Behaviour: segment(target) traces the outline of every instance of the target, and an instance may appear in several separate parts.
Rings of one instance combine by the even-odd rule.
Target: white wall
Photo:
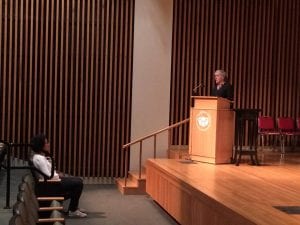
[[[131,141],[168,126],[169,118],[170,90],[171,60],[172,32],[172,18],[173,0],[135,0],[135,7],[134,41],[133,60],[133,79],[131,135]],[[167,133],[158,136],[157,156],[166,157],[167,143]],[[153,157],[153,140],[143,143],[143,164],[147,158]],[[139,146],[136,145],[131,148],[131,169],[137,169],[139,158],[138,152]]]

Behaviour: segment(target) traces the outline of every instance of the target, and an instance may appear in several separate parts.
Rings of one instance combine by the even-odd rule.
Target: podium
[[[190,111],[190,120],[189,153],[192,160],[216,164],[231,163],[234,135],[234,112],[230,108],[230,101],[224,98],[207,96],[192,96],[192,105]]]

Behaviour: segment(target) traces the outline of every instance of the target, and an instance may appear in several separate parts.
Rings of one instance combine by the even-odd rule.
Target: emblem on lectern
[[[196,122],[199,129],[202,130],[207,130],[209,127],[211,123],[211,119],[209,114],[205,111],[200,111],[197,116],[196,118]]]

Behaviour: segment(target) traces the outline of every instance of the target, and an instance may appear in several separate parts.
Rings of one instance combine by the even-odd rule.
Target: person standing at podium
[[[215,96],[225,98],[231,101],[233,101],[233,87],[228,81],[227,73],[223,70],[216,70],[214,74],[215,84],[212,89],[212,96]]]

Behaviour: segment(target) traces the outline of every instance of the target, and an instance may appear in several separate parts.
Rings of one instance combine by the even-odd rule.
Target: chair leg
[[[285,140],[284,135],[281,135],[281,159],[283,159],[285,155],[285,142],[284,144]]]
[[[295,151],[296,150],[297,142],[297,137],[295,134],[292,139],[293,141],[292,140],[293,147],[292,151]]]
[[[262,137],[262,144],[261,157],[261,162],[265,161],[264,160],[264,137],[262,134],[261,139]]]
[[[276,146],[277,148],[278,141],[277,137],[273,137],[272,146],[272,150],[273,152],[276,151]]]

